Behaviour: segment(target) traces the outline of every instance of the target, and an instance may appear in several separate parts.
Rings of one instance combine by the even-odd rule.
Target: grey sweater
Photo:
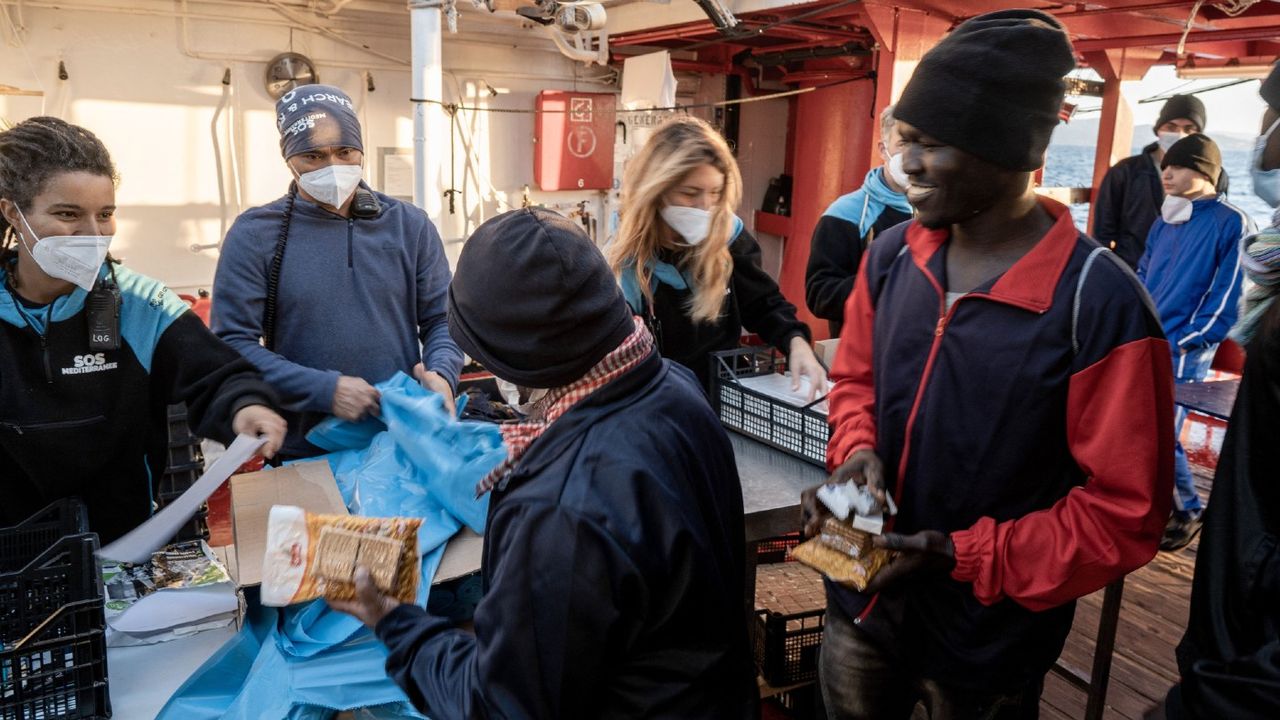
[[[260,345],[268,274],[287,204],[287,196],[241,214],[227,234],[215,276],[212,313],[213,331],[258,367],[285,403],[290,428],[282,453],[287,456],[311,456],[320,452],[303,439],[309,429],[330,413],[339,375],[361,377],[373,385],[400,371],[409,372],[418,361],[456,385],[463,355],[448,335],[445,304],[451,275],[438,232],[425,213],[410,204],[376,193],[383,210],[375,219],[344,219],[300,197],[296,200],[279,284],[274,353]]]

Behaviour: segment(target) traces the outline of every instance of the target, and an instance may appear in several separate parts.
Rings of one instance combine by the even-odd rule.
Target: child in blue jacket
[[[1162,161],[1162,185],[1166,195],[1160,214],[1149,233],[1137,272],[1153,298],[1171,347],[1175,383],[1197,382],[1205,379],[1218,346],[1235,322],[1242,281],[1239,253],[1240,240],[1255,230],[1247,215],[1216,194],[1214,187],[1221,170],[1221,153],[1212,139],[1198,132],[1177,142],[1166,153]],[[1175,508],[1160,549],[1176,550],[1186,546],[1200,530],[1202,507],[1180,442],[1175,444]],[[1175,419],[1175,433],[1180,434],[1186,411],[1179,407]]]

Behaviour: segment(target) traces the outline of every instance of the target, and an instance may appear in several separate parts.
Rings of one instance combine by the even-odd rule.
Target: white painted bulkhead
[[[120,171],[118,226],[113,252],[134,269],[162,280],[181,293],[210,287],[223,223],[230,224],[241,210],[273,200],[284,192],[291,177],[280,156],[272,102],[263,85],[266,60],[286,50],[302,53],[315,61],[320,81],[347,90],[360,110],[365,133],[366,179],[376,190],[388,190],[386,173],[411,165],[413,143],[409,14],[404,2],[308,0],[0,0],[0,85],[45,92],[42,98],[0,94],[0,120],[10,123],[44,112],[88,127],[105,141]],[[426,151],[440,154],[438,189],[458,188],[455,214],[449,214],[447,200],[433,217],[454,261],[465,236],[481,221],[528,199],[572,214],[582,205],[597,221],[597,240],[603,244],[610,228],[606,192],[540,192],[533,180],[534,115],[461,111],[455,130],[439,105],[427,109],[441,116]],[[569,61],[537,28],[522,28],[514,16],[496,17],[465,7],[458,20],[459,34],[444,33],[444,102],[532,110],[537,92],[547,89],[617,92],[613,70]],[[740,136],[762,150],[742,158],[746,194],[740,214],[749,226],[769,178],[782,172],[785,100],[743,105]],[[680,102],[705,102],[724,99],[723,77],[682,78]],[[223,76],[229,68],[231,84],[217,126],[221,181],[211,124],[224,98]],[[767,267],[776,272],[777,242],[763,237]],[[325,19],[314,11],[335,7],[339,10]],[[59,62],[66,66],[67,80],[59,80]]]

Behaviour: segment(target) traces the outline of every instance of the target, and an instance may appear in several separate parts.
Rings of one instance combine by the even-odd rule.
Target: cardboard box
[[[243,587],[258,585],[261,581],[269,512],[273,505],[293,505],[314,513],[344,515],[348,513],[326,460],[293,464],[285,467],[233,476],[230,480],[231,498],[231,510],[236,560],[233,572],[238,586]]]
[[[838,348],[839,342],[839,338],[819,341],[814,344],[815,353],[820,362],[829,370],[833,365]]]
[[[255,586],[261,583],[268,517],[272,505],[293,505],[314,513],[346,515],[347,511],[329,466],[326,460],[292,464],[286,467],[234,476],[230,479],[234,553],[228,553],[228,568],[239,587]],[[480,569],[484,538],[465,528],[450,541],[433,582],[438,583],[473,573]]]
[[[449,541],[433,581],[433,585],[477,572],[481,567],[483,548],[483,538],[465,526]]]

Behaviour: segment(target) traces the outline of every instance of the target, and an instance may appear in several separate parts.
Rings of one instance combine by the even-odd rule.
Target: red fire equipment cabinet
[[[536,99],[534,173],[535,182],[545,191],[593,189],[609,189],[612,185],[616,95],[609,93],[582,93],[566,91],[542,91]]]

